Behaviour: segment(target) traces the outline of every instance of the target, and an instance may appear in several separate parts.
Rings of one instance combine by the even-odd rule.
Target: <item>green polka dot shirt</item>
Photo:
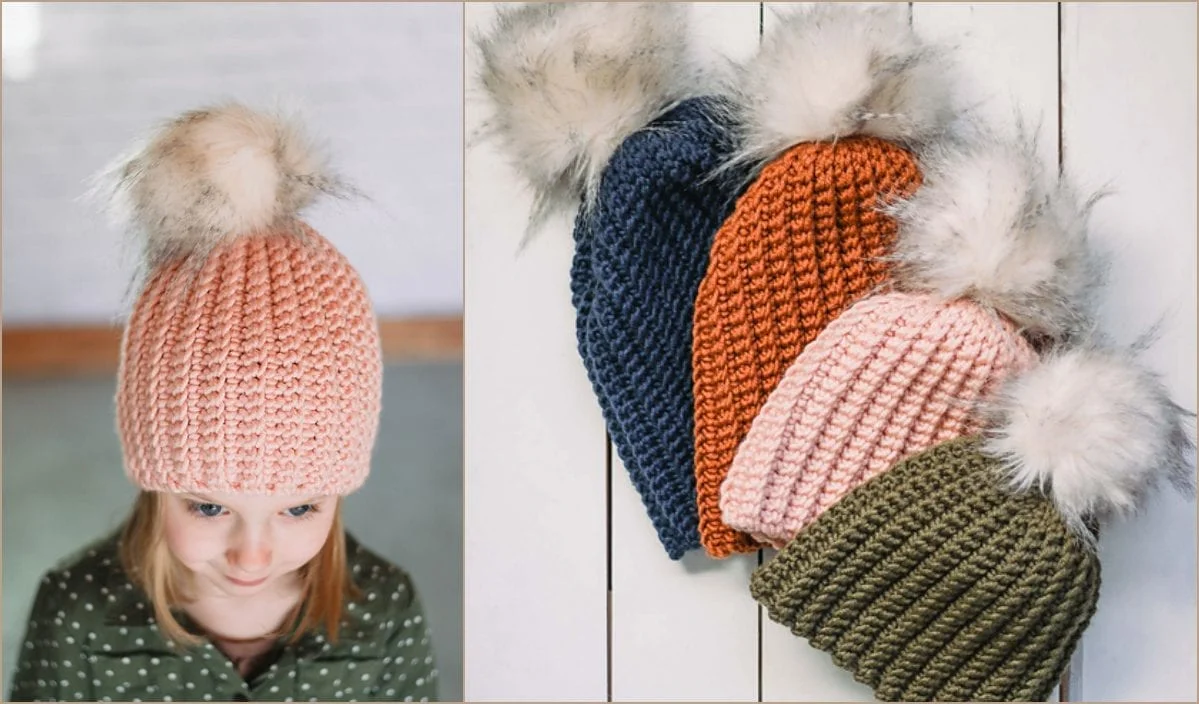
[[[46,574],[38,589],[14,677],[10,701],[185,701],[436,701],[438,675],[422,608],[409,576],[347,535],[348,566],[363,598],[347,605],[338,644],[330,643],[320,631],[307,634],[294,645],[282,645],[275,660],[246,682],[226,656],[210,643],[182,650],[172,649],[160,633],[145,593],[129,581],[119,564],[115,534],[85,550],[80,556]]]

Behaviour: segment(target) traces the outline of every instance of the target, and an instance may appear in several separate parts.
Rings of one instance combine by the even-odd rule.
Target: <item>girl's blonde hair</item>
[[[132,581],[144,590],[151,603],[161,631],[167,640],[177,644],[192,646],[203,642],[201,638],[187,631],[172,613],[190,600],[187,590],[192,573],[170,553],[165,537],[164,524],[165,497],[157,492],[141,491],[136,499],[131,514],[123,526],[119,543],[119,554],[122,565]],[[353,583],[347,564],[345,531],[342,520],[342,499],[338,498],[330,533],[319,553],[299,570],[303,597],[284,621],[284,632],[299,620],[288,642],[295,643],[305,634],[323,625],[331,642],[337,641],[343,605],[346,600],[359,598],[359,591]]]

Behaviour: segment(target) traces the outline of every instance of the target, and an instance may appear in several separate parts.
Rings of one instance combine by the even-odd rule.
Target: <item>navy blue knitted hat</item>
[[[550,4],[502,11],[493,32],[477,40],[483,57],[482,84],[495,109],[488,127],[505,145],[517,168],[538,193],[531,224],[558,207],[577,207],[571,283],[579,349],[616,449],[645,505],[661,543],[673,560],[700,546],[695,484],[691,341],[695,295],[707,267],[712,238],[732,209],[744,175],[729,169],[713,175],[733,154],[727,107],[719,99],[694,95],[700,83],[685,57],[682,9],[672,4]]]
[[[669,555],[676,560],[687,550],[700,547],[694,464],[694,413],[691,353],[693,312],[697,289],[705,273],[713,235],[734,207],[736,178],[711,179],[711,173],[731,151],[728,133],[718,121],[721,109],[714,99],[696,98],[684,102],[646,128],[630,136],[617,150],[603,175],[593,208],[579,214],[574,229],[576,247],[572,271],[572,298],[576,308],[579,349],[602,408],[610,435]]]

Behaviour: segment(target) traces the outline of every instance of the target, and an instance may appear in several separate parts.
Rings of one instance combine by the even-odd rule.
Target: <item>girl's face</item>
[[[337,506],[337,496],[252,496],[225,494],[163,494],[165,536],[170,553],[196,575],[196,585],[201,595],[241,597],[264,592],[286,584],[295,571],[306,564],[319,553],[329,535]]]

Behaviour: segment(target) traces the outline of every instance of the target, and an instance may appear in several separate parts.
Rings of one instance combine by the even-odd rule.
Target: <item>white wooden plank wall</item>
[[[549,224],[522,252],[517,253],[530,201],[492,145],[482,142],[468,149],[466,168],[466,696],[468,700],[870,700],[869,690],[832,665],[830,658],[765,618],[748,594],[748,578],[760,555],[713,561],[696,550],[677,563],[667,558],[615,452],[607,445],[602,420],[577,353],[568,285],[572,240],[568,218]],[[968,80],[966,94],[989,119],[1010,125],[1017,113],[1037,129],[1042,157],[1051,165],[1060,161],[1086,186],[1112,182],[1119,192],[1095,213],[1103,243],[1122,249],[1113,272],[1109,326],[1131,337],[1168,311],[1161,342],[1146,358],[1163,373],[1180,403],[1195,409],[1195,5],[1066,5],[1050,3],[915,3],[911,6],[911,23],[921,35],[954,43]],[[1150,515],[1112,527],[1103,537],[1104,585],[1100,609],[1073,667],[1070,699],[1195,700],[1195,509],[1193,503],[1163,496]],[[706,51],[738,59],[750,55],[785,3],[706,3],[693,6],[693,31]],[[484,110],[471,85],[478,58],[467,48],[467,134],[475,129]],[[466,5],[467,33],[489,26],[495,10],[487,4]]]
[[[1143,358],[1163,376],[1177,402],[1194,411],[1196,407],[1196,9],[1194,3],[1064,4],[1063,9],[1063,153],[1066,172],[1096,186],[1110,181],[1115,193],[1097,205],[1094,220],[1098,239],[1115,255],[1104,313],[1106,328],[1122,342],[1129,342],[1164,316],[1161,339]],[[1103,582],[1098,611],[1084,638],[1080,668],[1081,695],[1090,700],[1196,701],[1196,516],[1194,503],[1163,492],[1138,519],[1109,525],[1101,539]]]
[[[574,314],[568,288],[573,241],[568,221],[550,223],[530,245],[518,253],[531,200],[512,176],[503,159],[488,146],[469,150],[465,173],[470,193],[465,219],[465,297],[472,302],[472,314],[464,322],[465,344],[472,353],[464,360],[465,407],[465,552],[469,573],[465,575],[465,621],[471,624],[464,642],[464,661],[473,671],[465,680],[466,700],[604,700],[607,696],[607,499],[605,429],[575,344]],[[495,10],[487,5],[466,4],[467,30],[490,23]],[[479,121],[478,104],[467,92],[466,129],[469,135]],[[474,69],[474,56],[468,56],[468,77]]]

